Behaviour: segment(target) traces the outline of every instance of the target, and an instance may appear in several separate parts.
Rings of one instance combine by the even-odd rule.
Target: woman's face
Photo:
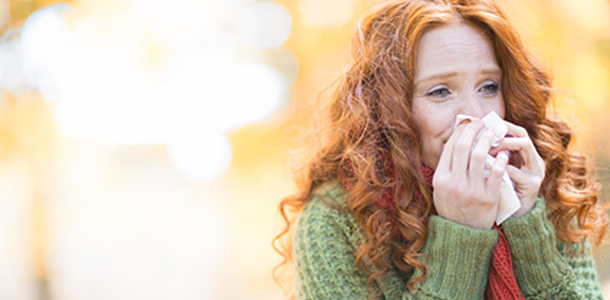
[[[453,132],[456,115],[463,114],[480,118],[493,110],[503,119],[505,114],[504,104],[500,87],[502,73],[497,63],[494,52],[488,39],[474,28],[462,23],[457,23],[433,29],[423,34],[418,47],[418,54],[414,79],[414,90],[412,104],[412,112],[421,135],[422,153],[423,163],[435,169],[445,144]]]

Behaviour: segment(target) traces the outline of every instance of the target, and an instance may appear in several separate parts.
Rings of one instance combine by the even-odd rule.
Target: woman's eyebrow
[[[492,75],[501,76],[503,73],[501,69],[497,68],[493,68],[489,69],[483,69],[480,73],[480,74],[485,75]]]
[[[457,76],[461,73],[459,72],[441,72],[432,75],[415,80],[414,83],[415,86],[423,82],[435,80],[449,79]],[[498,76],[502,75],[502,73],[501,69],[497,68],[487,68],[482,70],[478,73],[481,75],[491,75]]]
[[[414,81],[414,85],[417,85],[423,82],[442,79],[447,79],[455,77],[456,77],[460,74],[457,72],[440,72],[442,73],[437,73],[429,76],[418,79]]]

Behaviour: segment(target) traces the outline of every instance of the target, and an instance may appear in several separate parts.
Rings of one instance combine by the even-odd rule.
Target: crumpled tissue
[[[500,188],[500,200],[498,214],[495,222],[499,225],[515,213],[521,206],[520,201],[514,189],[514,184],[511,180],[507,172],[505,171],[502,177],[502,182]],[[508,129],[502,118],[493,111],[481,118],[486,127],[491,128],[495,134],[492,142],[492,146],[497,146],[502,139],[506,136]],[[486,161],[486,170],[485,177],[487,177],[491,168],[496,160],[493,156],[487,154]],[[461,114],[456,116],[455,126],[456,126],[465,120],[472,120],[477,118]]]

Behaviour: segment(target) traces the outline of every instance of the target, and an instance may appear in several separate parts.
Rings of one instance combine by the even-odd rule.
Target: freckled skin
[[[499,83],[501,75],[493,50],[488,40],[475,29],[462,23],[458,23],[434,29],[424,34],[420,40],[414,80],[413,106],[412,111],[420,130],[422,142],[423,161],[430,167],[436,167],[444,144],[452,133],[456,114],[465,114],[480,117],[493,110],[504,119],[504,103],[500,92],[490,97],[486,94],[481,94],[479,90],[485,82],[491,80]],[[438,85],[446,85],[452,93],[451,97],[442,101],[426,97],[426,93]],[[425,80],[437,74],[454,74],[454,76],[429,80]],[[494,71],[498,73],[491,74],[486,71]]]
[[[420,40],[414,80],[414,92],[412,99],[412,113],[416,121],[421,137],[423,163],[436,169],[433,180],[433,201],[439,216],[463,225],[479,229],[488,229],[492,227],[497,215],[500,199],[501,177],[506,171],[515,185],[515,189],[522,206],[512,217],[521,217],[533,207],[544,176],[545,164],[535,148],[525,129],[506,121],[508,135],[497,147],[496,161],[489,169],[489,175],[485,176],[486,163],[485,159],[492,149],[493,131],[484,128],[482,121],[476,120],[454,127],[456,115],[463,114],[479,118],[494,110],[502,119],[506,114],[501,90],[502,74],[489,40],[476,29],[462,23],[456,23],[431,30],[423,34]],[[518,154],[524,163],[517,166],[508,165],[508,156],[504,149]]]
[[[504,119],[504,103],[500,89],[502,74],[489,41],[474,28],[462,23],[456,23],[434,29],[423,34],[420,40],[414,80],[414,89],[412,111],[421,135],[422,159],[425,164],[436,169],[433,181],[433,200],[439,216],[470,227],[481,229],[490,229],[497,215],[500,192],[500,182],[508,160],[507,155],[499,155],[489,177],[484,178],[485,158],[491,147],[492,132],[484,129],[483,123],[479,120],[453,128],[458,113],[480,118],[493,110]]]

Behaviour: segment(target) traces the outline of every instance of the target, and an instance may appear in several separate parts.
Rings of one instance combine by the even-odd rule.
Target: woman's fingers
[[[451,171],[452,162],[453,158],[453,152],[454,146],[456,142],[460,137],[465,128],[466,123],[460,123],[454,130],[452,134],[445,144],[438,163],[436,170],[439,171],[439,170],[448,172]]]
[[[506,121],[505,122],[508,130],[507,134],[508,136],[500,142],[500,144],[497,148],[500,150],[506,150],[515,151],[519,152],[523,164],[527,166],[531,166],[539,162],[539,155],[526,129]]]
[[[484,126],[483,122],[479,120],[472,120],[467,123],[463,123],[457,126],[451,136],[445,144],[434,175],[433,184],[434,190],[433,195],[435,206],[439,215],[447,219],[473,228],[488,229],[493,225],[497,212],[499,200],[499,189],[501,178],[508,160],[507,157],[501,158],[495,163],[491,174],[492,178],[489,186],[496,187],[491,190],[487,188],[487,181],[484,177],[487,157],[494,134],[491,130],[483,130]]]
[[[519,126],[506,122],[508,129],[508,136],[501,141],[496,150],[508,150],[519,156],[516,162],[511,162],[515,165],[508,165],[506,168],[507,173],[515,185],[515,190],[521,202],[521,207],[513,216],[518,217],[525,215],[533,206],[545,175],[545,163],[539,154],[536,148],[525,129]]]
[[[523,216],[532,209],[535,204],[538,193],[544,177],[543,173],[536,175],[522,170],[508,164],[506,170],[514,184],[517,195],[521,202],[521,207],[514,213],[513,217],[517,218]]]
[[[526,183],[527,183],[530,178],[527,173],[524,172],[518,168],[514,167],[515,166],[507,165],[506,170],[509,175],[511,179],[516,185],[520,185]]]
[[[531,175],[539,176],[543,176],[545,171],[545,164],[543,159],[541,158],[532,142],[529,138],[514,138],[508,137],[501,141],[498,147],[503,150],[515,151],[519,154],[521,162],[515,165],[518,169],[525,170]]]
[[[517,152],[521,156],[522,164],[529,165],[532,160],[537,154],[534,146],[529,138],[510,137],[506,137],[501,141],[497,147],[498,151],[504,150],[508,150],[513,152]]]
[[[484,124],[480,120],[475,120],[465,125],[463,130],[453,146],[453,157],[452,161],[451,170],[457,172],[461,174],[468,175],[468,169],[471,158],[471,152],[475,140],[479,134],[480,131],[484,128]]]
[[[524,128],[514,124],[507,121],[503,122],[507,125],[507,130],[508,128],[507,134],[510,136],[520,137],[523,138],[528,138],[529,140],[529,136],[527,130]]]
[[[504,173],[507,168],[509,158],[507,152],[500,152],[496,157],[495,161],[491,168],[489,175],[486,182],[486,188],[489,190],[499,190],[502,181],[502,177]]]
[[[468,171],[468,176],[475,181],[473,181],[475,188],[485,188],[484,179],[484,175],[486,167],[486,162],[489,150],[491,149],[491,145],[494,135],[494,131],[487,129],[482,129],[480,137],[472,151],[470,157],[470,163]]]
[[[484,177],[486,156],[491,146],[491,142],[493,138],[493,132],[484,128],[484,123],[478,120],[474,120],[459,124],[445,145],[435,172],[438,176],[433,183],[443,179],[450,180],[454,180],[458,178],[465,179],[472,176],[477,179],[474,185],[475,188],[484,188]],[[439,178],[443,176],[447,178]],[[475,140],[479,137],[478,141]]]

